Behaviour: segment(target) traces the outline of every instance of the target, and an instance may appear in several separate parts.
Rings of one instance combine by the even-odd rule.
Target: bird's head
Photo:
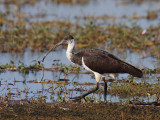
[[[45,58],[52,50],[57,48],[58,46],[66,44],[71,45],[75,46],[74,45],[74,40],[73,36],[69,35],[66,36],[59,42],[51,48],[50,49],[45,55],[42,60],[42,62],[43,62]]]
[[[61,41],[54,45],[51,49],[55,49],[57,47],[61,45],[72,44],[70,43],[74,42],[74,40],[73,36],[69,35],[66,35]]]
[[[73,36],[69,35],[68,35],[64,37],[61,41],[66,44],[69,44],[73,42],[74,40]]]
[[[72,44],[70,43],[74,42],[74,40],[73,36],[69,35],[66,35],[60,42],[53,46],[55,47],[52,48],[55,48],[61,45],[68,44]]]

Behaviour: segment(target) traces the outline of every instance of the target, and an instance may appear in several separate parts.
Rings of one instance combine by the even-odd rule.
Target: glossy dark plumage
[[[81,66],[82,64],[82,57],[83,57],[85,65],[91,69],[92,70],[101,74],[108,73],[128,73],[136,77],[142,77],[143,75],[142,71],[139,69],[121,60],[115,56],[105,51],[96,49],[85,49],[73,55],[71,59],[72,62],[77,64]]]

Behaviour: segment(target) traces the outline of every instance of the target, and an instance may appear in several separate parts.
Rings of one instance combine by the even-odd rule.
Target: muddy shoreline
[[[17,119],[15,120],[22,119],[32,119],[41,120],[45,119],[60,120],[75,120],[73,119],[82,120],[112,120],[122,119],[121,120],[131,119],[138,120],[136,119],[156,120],[160,119],[160,106],[150,105],[135,105],[131,104],[125,105],[114,103],[77,103],[73,102],[55,103],[41,103],[34,102],[30,103],[17,103],[19,104],[13,103],[0,103],[0,118],[3,119]]]

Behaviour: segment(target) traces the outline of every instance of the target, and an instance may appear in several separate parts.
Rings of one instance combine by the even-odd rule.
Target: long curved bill
[[[55,49],[59,46],[63,44],[63,43],[66,41],[62,40],[61,41],[49,49],[45,55],[44,56],[42,60],[41,59],[42,63],[46,57],[51,51]],[[39,61],[39,63],[40,63],[40,62]]]

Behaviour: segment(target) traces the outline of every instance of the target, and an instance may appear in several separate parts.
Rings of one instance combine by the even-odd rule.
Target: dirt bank
[[[151,106],[129,105],[110,104],[98,103],[20,103],[16,104],[14,103],[10,104],[6,103],[1,103],[0,106],[0,118],[3,119],[36,119],[41,120],[45,119],[60,120],[107,120],[115,120],[119,119],[123,120],[130,119],[135,119],[133,120],[142,119],[151,120],[156,119],[156,120],[160,119],[160,110],[159,106],[149,105]]]

